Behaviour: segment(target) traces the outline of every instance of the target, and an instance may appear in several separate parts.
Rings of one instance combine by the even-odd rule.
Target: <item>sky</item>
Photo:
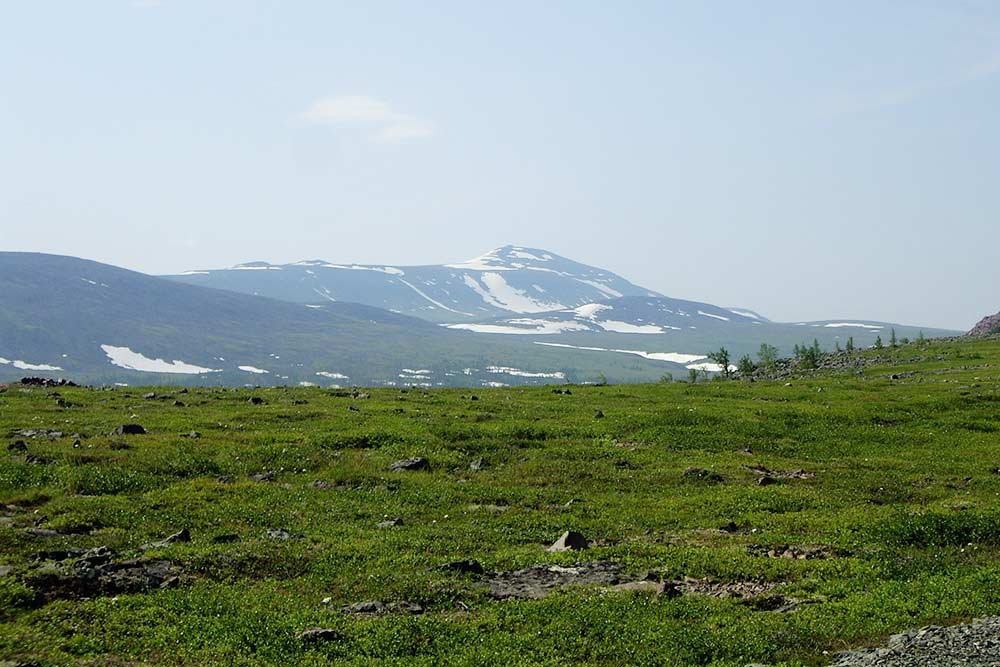
[[[339,2],[332,0],[39,0],[0,3],[0,249],[75,255],[149,273],[170,273],[261,260],[277,263],[307,259],[404,265],[455,262],[508,243],[544,249],[604,268],[669,296],[754,309],[777,321],[855,317],[964,330],[1000,306],[1000,4],[990,0],[886,0],[722,2]]]

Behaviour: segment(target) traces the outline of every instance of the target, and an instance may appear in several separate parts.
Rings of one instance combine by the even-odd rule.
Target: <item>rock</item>
[[[25,529],[25,533],[37,537],[48,538],[57,537],[61,534],[56,531],[51,529],[34,527]]]
[[[722,531],[728,533],[735,533],[738,531],[738,527],[736,523],[732,521],[729,521],[718,528]]]
[[[594,418],[596,419],[600,419],[605,417],[605,416],[602,410],[599,409],[594,411]]]
[[[587,540],[581,533],[574,531],[566,531],[561,535],[557,541],[546,549],[550,552],[559,552],[573,550],[583,550],[589,547]]]
[[[13,452],[25,452],[27,449],[27,444],[22,440],[18,440],[8,445],[7,450]]]
[[[989,316],[982,319],[967,335],[976,337],[1000,334],[1000,312],[995,315]]]
[[[144,395],[143,398],[149,400],[153,400],[158,398],[157,394],[152,392],[151,392]]]
[[[138,435],[143,435],[147,434],[146,428],[138,424],[123,424],[114,430],[111,434],[113,436]]]
[[[470,398],[471,401],[476,401],[480,400],[478,396],[476,395],[471,395]]]
[[[194,439],[199,439],[201,436],[200,432],[196,431],[192,431],[185,434],[183,434],[179,437]]]
[[[389,520],[383,521],[377,524],[376,527],[380,529],[386,529],[404,525],[403,519],[398,518],[394,518]]]
[[[175,407],[186,407],[186,406],[182,401],[176,400],[171,404]]]
[[[230,475],[223,475],[216,478],[216,482],[224,484],[226,483],[230,483],[233,481],[233,477]]]
[[[232,533],[222,534],[214,536],[211,541],[216,544],[225,544],[239,542],[240,540],[239,535]]]
[[[495,599],[537,599],[544,598],[557,588],[568,585],[593,584],[618,585],[629,579],[622,574],[622,569],[619,564],[607,561],[593,561],[586,563],[576,563],[570,566],[563,566],[544,564],[535,565],[525,569],[494,574],[489,581],[490,590],[489,595]],[[639,576],[631,580],[640,580]]]
[[[364,601],[342,607],[341,611],[344,613],[363,615],[378,615],[386,613],[422,614],[424,610],[419,604],[407,601],[399,601],[387,603],[380,601]]]
[[[490,466],[490,464],[488,460],[484,458],[477,458],[470,462],[469,467],[470,471],[479,471]]]
[[[682,477],[689,479],[693,479],[714,482],[721,482],[725,480],[725,477],[720,473],[706,469],[695,467],[687,467],[682,474]]]
[[[45,438],[51,438],[56,439],[64,437],[64,433],[60,431],[48,429],[26,429],[15,432],[15,435],[30,439]]]
[[[552,390],[553,395],[554,394],[561,395],[572,395],[572,393],[570,389],[565,389],[557,388]]]
[[[758,486],[767,486],[779,483],[777,479],[769,475],[763,475],[758,478],[756,482]]]
[[[140,550],[146,550],[166,547],[173,544],[180,543],[186,543],[191,541],[190,531],[186,528],[185,528],[180,531],[167,537],[162,540],[150,543],[140,546]]]
[[[460,560],[447,563],[436,567],[434,570],[441,571],[450,571],[465,574],[474,574],[481,575],[486,572],[480,562],[472,559]]]
[[[335,487],[329,483],[324,480],[315,480],[311,486],[316,489],[325,491]]]
[[[253,405],[263,405],[266,403],[264,399],[260,397],[254,396],[249,398],[247,402]]]
[[[344,638],[343,634],[336,630],[315,627],[307,629],[297,634],[295,639],[308,643],[317,643],[333,641],[339,641]]]
[[[660,584],[658,595],[669,599],[670,598],[680,597],[683,593],[678,582],[670,581],[665,581]]]
[[[263,482],[272,482],[276,477],[276,473],[273,471],[263,471],[265,472],[255,473],[250,475],[249,478],[254,481]]]
[[[430,465],[427,459],[423,457],[414,457],[398,461],[390,465],[389,469],[393,471],[416,471],[429,469]]]
[[[301,534],[294,534],[284,529],[269,529],[264,532],[263,536],[270,539],[283,540],[300,539],[305,536]]]

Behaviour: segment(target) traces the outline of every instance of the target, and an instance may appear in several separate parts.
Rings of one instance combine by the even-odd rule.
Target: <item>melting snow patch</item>
[[[729,321],[729,318],[722,316],[705,312],[700,310],[696,311],[700,315],[720,320],[725,321]]]
[[[349,376],[344,374],[333,372],[320,371],[316,373],[317,376],[332,379],[349,379]]]
[[[722,372],[722,366],[715,363],[706,362],[702,363],[690,364],[686,366],[687,369],[700,370],[711,372]],[[730,371],[734,371],[738,370],[736,366],[730,365],[729,367]]]
[[[569,321],[564,322],[535,319],[512,319],[503,324],[472,324],[463,323],[446,325],[447,328],[465,330],[480,333],[507,334],[536,335],[544,335],[557,334],[567,331],[573,331],[590,330],[586,325]]]
[[[0,364],[13,366],[13,367],[21,370],[38,371],[61,371],[65,369],[58,366],[43,364],[34,364],[19,360],[10,360],[0,357]]]
[[[612,352],[637,355],[647,359],[674,363],[683,364],[705,358],[705,355],[697,355],[681,353],[667,352],[649,352],[636,350],[614,349],[596,347],[578,346],[568,344],[539,342],[535,340],[535,344],[556,347],[593,351]]]
[[[854,327],[868,329],[879,330],[885,328],[882,326],[871,325],[860,323],[828,323],[823,326],[831,328],[848,327]]]
[[[108,345],[100,345],[101,349],[105,352],[112,364],[130,370],[145,372],[176,374],[188,374],[192,375],[208,373],[221,372],[221,369],[214,369],[197,366],[178,360],[174,360],[169,362],[159,358],[151,359],[126,347],[119,347]]]
[[[759,316],[751,312],[735,309],[727,309],[731,312],[737,315],[749,318],[756,320],[760,320]]]
[[[491,381],[483,381],[481,386],[495,388],[508,387],[509,385],[505,383],[501,382]]]
[[[269,371],[252,366],[246,365],[238,366],[238,369],[245,372],[256,374],[268,374]]]
[[[590,285],[609,297],[618,298],[625,296],[622,293],[615,290],[602,283],[594,281],[577,278],[575,279],[581,282]]]
[[[565,379],[565,373],[561,372],[531,372],[509,367],[495,366],[489,366],[485,369],[487,373],[498,374],[502,374],[514,376],[533,378],[542,378]]]
[[[192,275],[210,275],[210,271],[202,271],[192,270],[183,272],[179,275],[187,276]]]
[[[415,286],[407,281],[406,281],[401,278],[397,279],[422,297],[436,306],[448,311],[458,314],[471,316],[471,314],[456,310],[447,306],[440,302],[432,298]]]
[[[526,259],[545,262],[552,259],[551,255],[545,255],[540,257],[524,250],[525,249],[511,249],[508,254],[511,257],[522,259]]]
[[[467,274],[463,279],[466,285],[475,290],[487,303],[501,309],[522,313],[531,313],[562,309],[566,308],[562,304],[538,301],[530,296],[524,291],[516,288],[508,284],[501,274],[494,272],[488,272],[481,275],[481,280],[486,289],[482,289],[477,281]]]
[[[611,306],[603,304],[591,303],[580,306],[572,310],[576,317],[591,319],[595,318],[596,314],[605,310],[609,310],[613,309]]]
[[[657,334],[664,333],[664,329],[656,325],[637,325],[621,321],[604,321],[596,323],[607,331],[622,333],[645,334]],[[677,329],[675,326],[669,328]]]

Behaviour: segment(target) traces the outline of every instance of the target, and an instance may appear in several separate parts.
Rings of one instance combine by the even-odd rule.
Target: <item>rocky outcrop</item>
[[[969,332],[968,336],[984,336],[996,334],[1000,334],[1000,313],[985,317]]]

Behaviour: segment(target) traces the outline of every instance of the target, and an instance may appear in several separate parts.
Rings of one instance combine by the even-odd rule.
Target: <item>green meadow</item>
[[[824,665],[837,651],[878,643],[890,634],[921,625],[955,623],[1000,610],[1000,339],[935,341],[858,354],[878,357],[860,371],[819,373],[776,381],[436,390],[281,388],[88,388],[9,385],[0,398],[0,660],[33,665],[717,665]],[[541,563],[568,568],[597,561],[612,564],[621,573],[616,581],[570,583],[530,599],[497,595],[495,580]],[[86,561],[127,565],[134,574],[153,561],[169,573],[103,580]],[[545,550],[567,529],[580,532],[590,544],[585,550],[552,552]],[[427,469],[391,470],[394,461],[425,456]],[[438,567],[470,558],[482,565],[482,574]],[[366,601],[383,602],[377,613],[357,613],[343,607]],[[191,540],[143,547],[187,528]],[[112,435],[124,424],[141,424],[147,434]],[[317,638],[299,635],[311,627],[329,630]]]

